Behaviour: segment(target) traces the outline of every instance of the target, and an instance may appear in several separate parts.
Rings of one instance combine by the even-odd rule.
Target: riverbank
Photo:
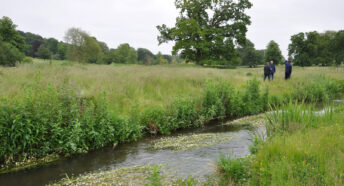
[[[291,100],[324,101],[340,96],[344,86],[341,80],[332,79],[324,76],[311,76],[304,80],[296,80],[289,84],[283,81],[271,83],[269,89],[251,76],[243,75],[250,80],[246,83],[238,84],[227,79],[234,76],[238,78],[242,76],[242,71],[234,71],[206,69],[207,72],[213,71],[209,79],[196,79],[205,71],[188,67],[183,67],[181,72],[192,69],[192,72],[198,74],[193,77],[187,77],[187,84],[178,84],[178,86],[185,86],[191,82],[197,82],[190,87],[197,88],[198,96],[179,96],[167,98],[166,104],[158,106],[153,104],[142,109],[142,105],[133,106],[127,114],[120,115],[114,110],[107,92],[91,95],[85,94],[73,80],[68,80],[54,84],[50,82],[46,73],[54,69],[58,72],[65,70],[73,69],[80,73],[80,71],[91,72],[86,68],[93,68],[93,66],[60,66],[56,64],[50,67],[43,64],[33,67],[40,71],[30,75],[34,81],[24,83],[25,95],[7,96],[0,100],[1,116],[0,161],[3,166],[10,166],[31,158],[39,159],[50,154],[57,154],[62,157],[80,153],[84,153],[109,145],[128,142],[137,140],[146,135],[167,135],[180,129],[201,127],[213,119],[235,118],[260,113],[267,110],[269,104],[278,105]],[[293,85],[292,89],[286,90],[280,96],[281,90],[274,90],[282,85],[289,87]],[[159,67],[160,70],[175,72],[179,67]],[[11,71],[31,70],[31,66],[25,65]],[[123,68],[137,71],[138,67],[118,66],[119,70]],[[215,77],[215,72],[223,75]],[[154,90],[159,90],[160,82]],[[169,79],[171,84],[176,81]],[[142,67],[143,71],[149,67]],[[94,66],[100,69],[103,66]],[[9,76],[6,71],[5,77]],[[152,99],[156,99],[153,95]]]
[[[341,105],[335,108],[327,109],[321,112],[312,112],[314,107],[301,104],[291,103],[279,108],[281,112],[272,112],[267,115],[267,138],[263,139],[258,137],[255,141],[255,149],[254,154],[245,158],[235,159],[229,156],[220,158],[218,162],[218,183],[223,184],[260,185],[342,185],[344,182],[343,176],[344,164],[343,142],[344,136],[344,106]]]

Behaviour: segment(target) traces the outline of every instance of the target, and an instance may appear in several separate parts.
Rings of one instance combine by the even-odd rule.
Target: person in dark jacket
[[[289,60],[284,62],[285,66],[285,80],[291,79],[290,78],[292,71],[292,64],[290,58]]]
[[[276,71],[276,69],[273,61],[270,62],[271,74],[271,80],[274,80],[274,74]]]
[[[268,61],[265,67],[264,65],[264,82],[268,76],[268,78],[269,82],[270,81],[271,71],[270,63]]]

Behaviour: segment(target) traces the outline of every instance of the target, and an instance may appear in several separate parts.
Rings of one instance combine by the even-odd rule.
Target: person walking
[[[273,61],[270,62],[271,76],[271,80],[274,80],[274,74],[276,71],[276,69]]]
[[[289,60],[284,62],[285,66],[285,80],[286,80],[290,79],[292,71],[292,66],[290,58]]]
[[[271,69],[270,64],[268,61],[265,67],[264,65],[264,82],[268,76],[268,78],[269,82],[270,81]]]

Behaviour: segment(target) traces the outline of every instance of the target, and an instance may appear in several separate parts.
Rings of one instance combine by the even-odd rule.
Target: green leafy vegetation
[[[241,64],[239,65],[248,66],[251,68],[255,67],[264,63],[263,59],[264,55],[264,53],[266,52],[257,50],[254,48],[254,44],[251,41],[247,39],[245,44],[241,46],[238,47],[237,50],[240,55],[241,60]]]
[[[218,65],[229,65],[227,64],[237,65],[240,60],[235,50],[234,41],[243,44],[246,38],[247,27],[250,23],[250,17],[245,14],[245,10],[251,8],[252,4],[247,0],[239,0],[238,2],[222,0],[202,0],[204,1],[192,0],[186,1],[180,0],[176,0],[175,3],[177,9],[180,13],[176,20],[175,27],[169,28],[164,24],[156,27],[160,33],[158,37],[159,44],[165,43],[171,41],[175,41],[175,44],[173,48],[173,54],[180,52],[182,57],[188,61],[192,61],[197,64],[209,64],[210,61],[216,61]],[[213,11],[213,14],[208,13]]]
[[[344,169],[343,164],[343,138],[344,106],[331,107],[320,112],[315,111],[313,106],[295,103],[290,103],[280,107],[274,112],[267,113],[267,140],[262,140],[257,136],[254,145],[254,155],[245,158],[237,159],[225,158],[221,157],[218,163],[219,172],[219,182],[249,185],[343,185],[342,173]]]
[[[264,61],[267,62],[273,61],[276,64],[281,64],[283,59],[283,57],[280,49],[278,44],[274,41],[270,41],[265,52]]]
[[[7,66],[15,66],[17,62],[19,62],[23,60],[24,56],[22,52],[24,48],[24,38],[20,36],[16,29],[17,26],[14,24],[10,18],[4,16],[4,17],[0,19],[0,65]]]
[[[328,31],[324,33],[319,33],[315,31],[311,32],[303,33],[302,32],[291,37],[291,43],[288,48],[289,52],[289,56],[293,57],[296,65],[305,66],[320,65],[324,66],[328,66],[333,64],[340,65],[344,60],[344,50],[343,46],[344,36],[344,30],[337,31],[339,32],[333,31]]]

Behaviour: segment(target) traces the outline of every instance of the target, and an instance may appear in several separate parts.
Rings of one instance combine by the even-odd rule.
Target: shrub
[[[264,106],[263,103],[262,96],[260,95],[260,91],[259,82],[257,79],[253,79],[253,80],[248,81],[245,91],[242,98],[243,107],[242,111],[244,112],[244,115],[248,115],[257,114],[263,111],[267,104],[267,102],[266,97],[264,97]],[[268,92],[264,93],[266,94],[265,96],[268,96]]]
[[[332,99],[339,98],[342,93],[344,89],[344,85],[343,81],[338,81],[324,77],[325,76],[317,76],[314,82],[303,82],[299,83],[295,90],[292,94],[292,99],[295,100],[309,102],[327,102]]]
[[[141,116],[141,123],[145,126],[147,131],[151,134],[159,134],[157,133],[164,134],[170,134],[171,128],[173,128],[173,127],[169,125],[166,113],[166,110],[160,107],[156,107],[158,108],[151,108],[144,111]]]
[[[226,182],[242,183],[246,182],[250,177],[250,164],[249,159],[245,158],[232,159],[231,157],[227,156],[220,156],[220,158],[218,162],[217,163],[220,174],[223,176],[224,180],[221,180]],[[228,184],[223,184],[226,185]]]
[[[229,97],[231,92],[231,88],[229,84],[224,82],[221,80],[217,81],[219,82],[210,82],[212,81],[207,82],[207,85],[204,92],[202,99],[202,109],[201,113],[205,120],[208,121],[214,119],[221,119],[225,118],[226,114],[226,104],[229,103]]]
[[[86,152],[92,149],[98,148],[110,143],[116,143],[118,140],[118,134],[122,134],[115,130],[122,127],[122,123],[117,123],[112,120],[108,111],[105,95],[100,95],[96,97],[82,97],[73,90],[66,87],[59,88],[50,86],[45,86],[38,81],[25,89],[27,97],[20,99],[2,99],[0,103],[0,162],[1,164],[24,160],[29,157],[41,157],[53,153],[57,153],[63,155]]]
[[[15,66],[17,62],[19,62],[23,60],[24,56],[18,49],[11,44],[6,42],[4,42],[0,40],[0,65],[7,66]]]
[[[33,63],[33,58],[31,57],[26,57],[23,59],[23,63]]]
[[[194,100],[190,98],[176,98],[171,104],[168,108],[168,122],[170,123],[172,131],[173,130],[175,130],[179,128],[183,128],[198,127],[202,125],[203,124],[199,117],[199,111],[200,107],[201,106],[196,103],[200,101]]]

